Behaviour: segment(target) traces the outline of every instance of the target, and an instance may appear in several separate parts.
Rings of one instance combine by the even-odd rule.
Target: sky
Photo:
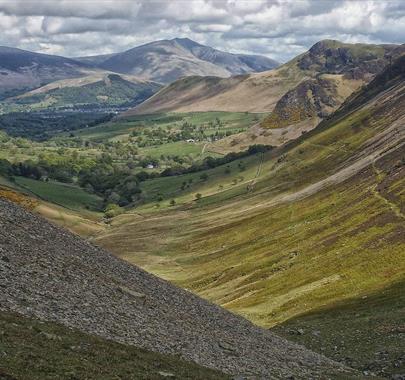
[[[163,1],[139,0],[0,0],[0,44],[45,53],[62,55],[70,57],[104,54],[122,51],[154,40],[187,37],[201,43],[229,52],[259,54],[284,62],[303,52],[319,40],[326,39],[336,39],[344,42],[383,43],[405,43],[405,0],[384,1],[350,0],[171,0]]]

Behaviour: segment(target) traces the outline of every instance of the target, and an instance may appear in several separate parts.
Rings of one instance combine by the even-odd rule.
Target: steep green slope
[[[131,379],[163,379],[168,377],[186,379],[226,379],[230,376],[181,360],[177,357],[159,354],[131,346],[121,344],[84,333],[59,324],[32,319],[13,313],[0,311],[0,348],[2,355],[0,366],[0,378],[5,380],[28,379],[33,380],[56,379],[116,379],[120,378]]]
[[[97,242],[111,249],[117,254],[183,286],[240,314],[261,325],[269,327],[295,316],[334,302],[378,291],[404,278],[405,268],[404,192],[403,125],[405,118],[405,85],[402,59],[349,101],[342,109],[314,130],[284,148],[266,154],[257,164],[255,178],[232,186],[219,186],[226,177],[209,177],[207,181],[194,186],[186,193],[174,198],[178,206],[167,209],[148,209],[140,214],[127,214],[115,219],[111,229],[97,237]],[[202,200],[191,201],[196,193],[202,193]],[[166,188],[163,180],[159,186]]]

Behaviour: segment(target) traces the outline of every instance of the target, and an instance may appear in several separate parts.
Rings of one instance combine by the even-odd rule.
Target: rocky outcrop
[[[340,104],[337,100],[337,94],[335,82],[325,79],[317,78],[303,81],[293,89],[289,91],[279,100],[270,116],[263,121],[262,126],[266,128],[279,128],[298,123],[310,118],[316,117],[321,118],[326,116],[336,107]]]
[[[338,41],[330,40],[323,40],[312,46],[308,52],[298,59],[298,67],[303,70],[308,70],[315,71],[319,73],[340,74],[344,74],[347,79],[369,79],[374,75],[382,71],[389,62],[390,58],[398,47],[397,45],[377,45],[355,44],[345,44]]]
[[[164,353],[177,354],[185,359],[235,375],[253,375],[262,378],[324,378],[348,375],[347,369],[328,359],[289,342],[229,312],[121,260],[74,235],[53,225],[10,202],[0,199],[0,309],[7,311],[13,311],[46,320],[56,321],[68,326],[117,341]]]
[[[404,53],[405,45],[377,45],[355,44],[345,44],[338,41],[325,40],[314,44],[308,52],[297,58],[296,63],[297,67],[311,77],[302,81],[295,87],[285,93],[278,101],[271,115],[263,120],[261,126],[265,128],[280,128],[297,124],[310,119],[315,120],[321,120],[337,109],[352,90],[356,90],[361,84],[366,84]]]

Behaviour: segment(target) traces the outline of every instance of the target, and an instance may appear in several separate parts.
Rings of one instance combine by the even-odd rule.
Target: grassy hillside
[[[380,291],[358,298],[349,299],[292,319],[272,329],[275,332],[338,361],[342,362],[351,367],[358,369],[365,374],[375,375],[386,377],[403,374],[405,369],[405,362],[404,358],[405,346],[404,334],[405,294],[404,282],[400,282]]]
[[[125,112],[123,116],[163,112],[196,112],[221,111],[236,112],[240,111],[257,112],[267,112],[271,111],[278,99],[288,90],[296,85],[304,77],[297,71],[290,77],[286,78],[283,71],[276,69],[268,72],[228,78],[206,77],[189,77],[177,80],[161,90],[154,96],[132,110]]]
[[[401,280],[405,274],[404,239],[404,186],[403,147],[404,137],[400,127],[404,121],[404,88],[403,73],[380,88],[378,95],[361,102],[359,107],[355,98],[333,117],[311,132],[284,148],[266,154],[250,166],[246,163],[246,172],[254,173],[254,178],[245,176],[250,182],[235,183],[233,187],[223,186],[225,173],[217,177],[211,172],[207,180],[195,183],[184,192],[162,190],[163,196],[175,199],[176,205],[171,207],[164,201],[159,208],[154,207],[155,199],[150,205],[113,219],[112,228],[95,240],[122,257],[249,318],[258,324],[269,327],[298,315],[331,303],[376,292]],[[161,179],[156,189],[173,189],[173,178]],[[377,85],[378,80],[356,96],[361,97]],[[197,193],[202,195],[201,200],[194,200]],[[153,186],[145,191],[153,192]]]
[[[40,198],[47,201],[76,211],[83,211],[87,210],[92,211],[100,211],[101,203],[101,198],[93,194],[87,192],[77,186],[51,181],[46,182],[23,177],[14,177],[16,184],[34,194]]]
[[[81,236],[90,237],[102,231],[106,226],[101,221],[101,214],[88,211],[83,203],[75,210],[61,206],[53,202],[47,201],[43,198],[38,198],[29,188],[18,186],[16,182],[12,182],[0,176],[0,197],[16,203],[29,210],[41,215],[50,221],[67,229]],[[53,190],[58,190],[58,197],[65,201],[62,195],[65,188],[61,186]],[[45,188],[45,193],[49,192],[49,188]],[[68,196],[66,201],[70,201]],[[41,195],[46,196],[43,192]]]
[[[13,313],[0,311],[0,349],[2,353],[2,358],[0,366],[0,378],[9,380],[24,379],[36,380],[53,379],[114,379],[118,378],[133,379],[162,379],[166,378],[197,379],[226,379],[231,377],[219,372],[180,360],[178,357],[165,355],[95,337],[59,324],[32,319]]]
[[[349,299],[292,319],[272,329],[273,331],[305,346],[367,374],[372,374],[384,377],[390,377],[394,374],[399,375],[404,373],[405,367],[404,353],[405,348],[403,315],[405,311],[404,282],[398,282],[387,288],[363,297]]]

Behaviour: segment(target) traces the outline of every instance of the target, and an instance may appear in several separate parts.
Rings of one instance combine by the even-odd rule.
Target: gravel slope
[[[179,354],[182,358],[235,375],[245,375],[268,379],[287,378],[351,378],[354,374],[339,364],[255,326],[246,320],[231,313],[121,260],[74,235],[59,228],[7,201],[0,199],[0,310],[13,311],[47,320],[55,321],[107,338],[164,353]]]

